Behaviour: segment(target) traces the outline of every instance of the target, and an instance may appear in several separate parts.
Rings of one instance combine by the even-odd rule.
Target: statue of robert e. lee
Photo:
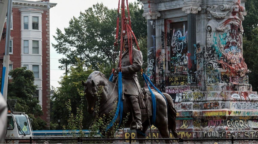
[[[137,74],[137,72],[140,72],[142,68],[143,60],[142,52],[141,51],[134,48],[132,48],[132,64],[130,63],[129,54],[128,38],[127,33],[124,37],[124,51],[122,55],[121,64],[122,77],[124,93],[125,97],[129,97],[130,100],[132,105],[131,105],[133,110],[135,119],[135,123],[130,127],[133,129],[142,129],[141,112],[141,110],[139,104],[139,97],[141,96],[142,92],[138,79]],[[119,71],[119,68],[117,68],[115,72],[116,73],[120,72]],[[133,43],[135,43],[135,40],[132,35]],[[114,82],[116,79],[117,78],[114,78]]]

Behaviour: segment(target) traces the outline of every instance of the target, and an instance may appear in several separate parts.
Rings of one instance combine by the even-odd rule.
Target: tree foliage
[[[57,42],[57,44],[53,44],[53,48],[54,47],[58,53],[65,54],[66,58],[60,60],[59,63],[66,64],[63,62],[68,61],[67,63],[72,64],[76,62],[77,57],[84,61],[86,66],[90,66],[92,65],[94,69],[98,69],[97,63],[104,63],[111,64],[113,53],[114,48],[113,47],[115,31],[116,18],[115,20],[116,15],[115,11],[110,10],[102,4],[95,4],[92,8],[87,9],[84,13],[80,13],[80,16],[77,18],[73,17],[69,23],[69,27],[64,29],[64,33],[59,29],[57,29],[57,36],[53,36]]]
[[[253,89],[253,90],[257,91],[258,89],[258,81],[256,79],[258,76],[258,43],[258,27],[254,28],[256,29],[253,29],[251,34],[250,35],[251,40],[247,40],[246,36],[244,39],[244,54],[245,62],[247,63],[248,67],[251,71],[251,73],[249,75],[249,81],[251,85],[252,83]]]
[[[81,113],[80,108],[81,100],[80,94],[84,91],[81,82],[82,80],[86,80],[90,73],[94,70],[98,70],[104,73],[109,78],[112,68],[116,67],[117,58],[119,53],[118,52],[119,48],[114,46],[116,32],[117,10],[115,9],[109,9],[102,4],[97,4],[81,13],[78,18],[74,17],[70,20],[68,27],[63,30],[57,29],[54,37],[57,43],[52,44],[56,51],[61,54],[65,55],[65,58],[58,60],[63,65],[59,68],[67,68],[68,74],[61,79],[60,83],[60,87],[56,89],[52,97],[51,106],[51,121],[54,128],[60,119],[61,126],[65,125],[69,129],[80,128],[80,124],[72,125],[73,121],[72,119],[77,117],[79,112]],[[139,42],[140,47],[143,53],[144,59],[147,57],[147,47],[146,43],[147,31],[146,21],[144,17],[142,17],[143,11],[142,6],[136,3],[129,3],[132,28]],[[83,99],[83,105],[81,109],[83,109],[83,120],[82,122],[83,128],[88,128],[91,122],[92,118],[87,112],[86,99]],[[69,101],[69,105],[65,105],[67,101]],[[144,66],[146,66],[145,62]]]
[[[52,98],[52,104],[51,111],[52,123],[58,123],[58,119],[60,122],[61,126],[69,126],[65,128],[74,128],[74,126],[72,126],[68,125],[68,120],[72,121],[70,117],[76,116],[74,117],[79,117],[77,121],[81,121],[83,119],[82,124],[84,128],[88,127],[90,124],[91,117],[87,112],[87,103],[86,99],[83,99],[84,88],[83,87],[81,83],[81,81],[86,81],[89,75],[92,71],[92,69],[87,69],[83,67],[84,65],[82,61],[78,60],[76,64],[74,66],[70,67],[70,74],[66,76],[64,76],[60,82],[60,87],[59,87],[55,90],[53,95]],[[78,114],[82,112],[83,110],[83,118],[76,114]]]
[[[257,32],[258,34],[258,27],[257,29],[258,23],[258,1],[256,0],[248,0],[246,3],[246,7],[247,15],[245,16],[245,20],[243,21],[244,33],[244,44],[243,48],[244,50],[244,54],[245,62],[247,63],[248,67],[251,71],[250,75],[249,73],[249,79],[251,85],[252,83],[253,89],[254,91],[258,91],[258,83],[256,80],[256,79],[258,76],[258,62],[257,64],[258,58],[258,37]]]
[[[58,53],[65,55],[65,58],[59,60],[60,63],[63,64],[60,68],[64,68],[66,65],[70,65],[76,63],[76,57],[84,61],[86,67],[92,66],[92,69],[99,70],[98,64],[105,64],[110,67],[114,67],[114,62],[119,53],[115,52],[119,49],[114,47],[116,29],[117,9],[109,9],[102,4],[97,4],[81,13],[78,18],[73,17],[69,23],[69,27],[64,29],[64,33],[58,28],[54,37],[58,44],[52,44]],[[132,24],[132,28],[137,38],[144,37],[147,35],[146,20],[142,17],[143,9],[136,3],[129,3]]]
[[[247,0],[245,7],[246,7],[247,15],[245,16],[245,20],[243,22],[244,31],[244,36],[245,36],[247,40],[251,40],[252,38],[251,34],[253,29],[256,27],[257,27],[258,23],[258,1],[256,0]]]
[[[39,117],[43,115],[43,113],[41,107],[38,100],[32,96],[34,95],[36,91],[36,87],[34,84],[34,77],[33,72],[23,67],[24,68],[18,68],[11,71],[10,71],[9,75],[12,77],[12,81],[9,82],[8,87],[8,100],[15,100],[17,101],[13,111],[17,111],[24,112],[29,115],[29,117],[33,119],[32,123],[33,129],[45,129],[46,127],[46,123]]]

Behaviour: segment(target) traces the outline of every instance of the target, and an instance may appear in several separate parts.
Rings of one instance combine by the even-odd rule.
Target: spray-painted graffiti
[[[159,88],[163,91],[165,91],[165,83],[163,79],[164,72],[163,63],[164,63],[163,60],[163,55],[161,49],[159,49],[156,54],[157,58],[158,72],[159,78],[158,76],[159,80]]]
[[[191,120],[178,120],[177,119],[176,124],[177,129],[192,129],[193,125],[193,121]]]
[[[227,116],[227,111],[203,111],[203,116]]]
[[[159,87],[161,91],[165,91],[165,46],[164,33],[162,30],[161,35],[161,39],[162,45],[161,49],[158,49],[156,53],[156,57],[157,61],[156,59],[157,63],[158,73],[159,78],[158,76],[159,83],[158,87]]]
[[[178,102],[182,102],[195,101],[202,101],[206,99],[205,94],[204,92],[196,91],[193,89],[194,90],[186,91],[183,93],[177,93],[176,100],[174,101]]]
[[[152,47],[148,50],[148,65],[146,73],[148,77],[149,77],[151,81],[154,81],[155,79],[155,58],[156,44],[156,40],[155,35],[152,35],[153,43]]]
[[[193,103],[191,102],[182,102],[180,103],[176,103],[175,105],[175,109],[178,110],[192,110],[193,108]]]
[[[233,109],[245,110],[246,108],[246,110],[249,109],[258,110],[258,103],[256,102],[230,102],[230,108]]]
[[[170,76],[168,79],[169,85],[173,86],[186,85],[188,84],[188,81],[187,76],[183,75],[180,75],[176,76]]]
[[[217,102],[204,102],[203,104],[203,108],[206,109],[219,109],[220,105],[219,102],[215,101]]]
[[[194,138],[233,138],[231,137],[236,138],[246,138],[244,139],[253,138],[257,138],[258,136],[258,132],[256,131],[228,131],[225,130],[221,131],[211,131],[197,132],[193,132]],[[230,141],[226,142],[228,141],[220,141],[217,143],[231,143]],[[246,141],[242,141],[244,142],[241,142],[242,143],[246,143]],[[238,141],[239,142],[240,144],[240,141]]]
[[[232,74],[234,73],[236,75],[242,77],[246,76],[245,75],[248,71],[246,63],[244,61],[242,53],[242,35],[243,31],[242,22],[245,9],[240,5],[240,1],[239,3],[234,5],[233,4],[232,9],[227,9],[228,12],[223,16],[223,20],[216,24],[215,25],[214,21],[210,21],[208,24],[207,30],[208,30],[207,36],[208,42],[208,51],[206,57],[208,61],[215,60],[215,62],[220,64],[220,68],[221,68],[228,71]],[[212,16],[213,16],[216,20],[220,9],[217,7],[210,7],[212,8],[208,8],[208,10]],[[228,83],[229,79],[226,77],[220,77],[224,80],[221,81]],[[212,50],[212,53],[209,51]]]
[[[166,93],[171,94],[182,93],[191,89],[190,88],[189,86],[169,86],[167,87],[166,88]]]
[[[185,117],[192,116],[192,111],[180,111],[182,112],[177,112],[177,117]]]
[[[229,3],[221,5],[207,6],[208,23],[207,28],[207,42],[202,41],[203,36],[197,38],[197,43],[193,46],[194,52],[187,47],[188,42],[187,37],[187,30],[183,22],[170,24],[170,32],[168,33],[165,26],[165,33],[162,32],[161,39],[162,43],[156,53],[149,51],[147,56],[156,55],[156,60],[152,61],[148,61],[149,65],[148,70],[156,66],[157,74],[149,72],[159,80],[158,85],[161,89],[165,88],[165,92],[170,94],[175,101],[174,105],[177,112],[177,121],[176,126],[179,137],[184,138],[254,138],[258,137],[258,132],[255,131],[258,129],[258,105],[257,103],[258,99],[257,92],[252,92],[252,87],[249,83],[249,78],[246,74],[248,71],[243,56],[243,37],[242,39],[243,30],[242,23],[244,10],[239,1],[236,3]],[[197,69],[192,69],[194,65]],[[159,137],[157,133],[154,137]],[[198,88],[192,88],[193,85]]]
[[[187,53],[186,55],[187,49],[186,37],[187,31],[186,34],[185,33],[184,35],[182,31],[178,29],[176,31],[174,28],[173,32],[171,45],[172,49],[172,54],[171,63],[175,64],[173,65],[182,66],[187,65]]]
[[[195,84],[197,82],[196,78],[196,74],[192,73],[194,74],[190,74],[189,72],[188,77],[188,83],[191,84]]]
[[[179,137],[180,138],[184,139],[197,138],[232,138],[230,137],[237,138],[246,138],[244,139],[253,138],[258,138],[258,132],[254,130],[235,131],[224,130],[208,131],[197,131],[193,132],[189,130],[185,130],[187,131],[178,131],[177,133]],[[126,132],[120,137],[122,138],[129,139],[125,142],[129,142],[130,137],[132,140],[132,142],[137,142],[133,139],[137,138],[137,135],[135,131],[131,131],[133,132]],[[146,136],[147,139],[152,138],[162,138],[159,132],[160,131],[154,130],[153,129],[151,133],[148,129]],[[174,138],[174,137],[172,133],[170,133],[170,138]],[[226,143],[226,141],[221,141],[221,140],[217,142],[223,143]],[[155,143],[159,143],[158,139]],[[241,142],[244,143],[248,143],[245,141]],[[231,141],[227,142],[230,143],[231,143]],[[216,142],[212,142],[215,143],[217,143]]]
[[[206,83],[209,84],[219,83],[220,81],[220,72],[218,70],[215,70],[207,72],[207,76]]]
[[[189,139],[193,138],[193,132],[189,132],[182,131],[178,132],[177,133],[179,138],[185,139]]]
[[[170,44],[171,44],[169,64],[169,69],[171,73],[180,73],[184,72],[187,73],[187,68],[189,57],[188,59],[187,48],[187,36],[186,25],[185,23],[181,23],[173,24],[173,23],[170,25],[171,29],[170,33],[171,35],[169,38],[171,39]],[[181,71],[176,71],[176,69],[181,69]]]

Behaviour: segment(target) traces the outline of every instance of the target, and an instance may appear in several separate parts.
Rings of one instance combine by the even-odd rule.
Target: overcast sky
[[[63,31],[64,28],[69,26],[69,22],[73,16],[78,17],[81,11],[82,12],[83,12],[90,7],[97,3],[102,3],[109,8],[113,8],[111,9],[117,8],[118,4],[118,0],[50,0],[51,3],[57,3],[57,5],[50,10],[50,42],[52,43],[56,43],[56,42],[53,37],[53,35],[55,35],[57,27]],[[50,49],[50,53],[51,51],[50,58],[51,67],[50,70],[51,75],[50,73],[51,86],[58,87],[61,85],[57,82],[61,80],[60,76],[63,76],[64,72],[57,67],[61,64],[59,64],[58,59],[64,57],[61,55],[56,53],[55,49],[54,49],[51,44]],[[129,0],[129,2],[134,2],[137,0]]]

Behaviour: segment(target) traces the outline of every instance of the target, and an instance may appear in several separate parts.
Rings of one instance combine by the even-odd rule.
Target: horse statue
[[[86,82],[81,82],[84,87],[85,96],[87,100],[88,105],[87,109],[90,114],[94,114],[95,106],[97,99],[97,94],[102,88],[102,92],[99,94],[100,100],[99,111],[98,115],[102,115],[105,114],[106,118],[110,113],[110,111],[114,110],[118,106],[114,103],[118,100],[118,91],[116,83],[110,82],[102,73],[98,71],[93,71],[89,76]],[[176,127],[176,111],[174,108],[173,100],[170,95],[164,93],[162,94],[166,97],[168,106],[166,105],[166,101],[162,95],[155,91],[153,91],[156,98],[156,120],[154,124],[158,129],[160,134],[163,138],[169,138],[169,131],[172,131],[173,136],[177,138]],[[151,124],[151,116],[149,116],[142,114],[142,125],[143,127],[141,132],[137,132],[137,138],[145,138],[145,136],[143,135]],[[125,96],[123,103],[123,116],[130,112],[130,100]],[[151,94],[148,89],[145,89],[147,95],[146,102],[146,106],[148,110],[152,110],[152,105]],[[130,127],[130,125],[133,120],[133,117],[130,113],[128,120],[125,124],[125,127]],[[116,121],[119,122],[119,115]],[[168,142],[170,141],[165,141]]]

